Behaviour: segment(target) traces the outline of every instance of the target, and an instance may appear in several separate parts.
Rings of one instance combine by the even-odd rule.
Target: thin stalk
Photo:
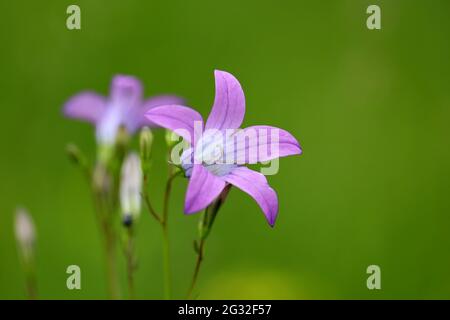
[[[201,265],[203,260],[205,239],[201,239],[197,249],[197,257],[194,272],[188,292],[187,297],[187,299],[191,299],[192,294],[196,284]]]
[[[168,227],[168,223],[169,207],[170,197],[172,189],[172,182],[179,172],[173,172],[173,168],[169,164],[169,169],[168,178],[166,183],[164,196],[163,203],[163,208],[162,215],[158,214],[152,205],[149,197],[148,192],[147,173],[144,173],[144,180],[142,196],[145,204],[149,212],[156,221],[161,225],[163,236],[163,259],[164,281],[164,295],[165,299],[171,299],[171,278],[170,255],[170,245]]]
[[[104,243],[105,253],[105,257],[106,271],[108,287],[108,292],[111,299],[120,299],[120,293],[116,263],[116,254],[115,247],[116,241],[112,224],[111,219],[108,219],[105,200],[102,194],[94,191],[95,194],[94,201],[96,205],[96,209],[98,220],[102,230]]]
[[[170,255],[170,245],[168,227],[169,202],[172,188],[172,184],[173,180],[177,175],[177,173],[173,173],[173,168],[169,164],[169,176],[166,185],[164,197],[162,222],[161,223],[163,235],[163,243],[164,275],[164,295],[165,299],[171,299],[171,278]]]
[[[167,226],[165,223],[163,226],[163,257],[164,279],[164,296],[167,301],[171,298],[171,278],[170,257],[170,246]]]
[[[134,286],[134,280],[135,262],[134,247],[133,226],[128,227],[128,234],[126,247],[125,252],[127,267],[127,278],[129,298],[130,300],[134,299],[135,295]]]
[[[210,233],[212,227],[217,216],[219,210],[226,199],[230,189],[231,189],[231,185],[227,185],[216,200],[212,204],[207,207],[202,215],[199,226],[199,240],[194,242],[194,247],[197,254],[196,262],[192,279],[191,284],[188,291],[187,299],[191,299],[193,291],[195,287],[198,277],[201,265],[204,258],[204,250],[205,242]]]
[[[97,163],[94,169],[91,167],[83,153],[75,146],[71,146],[68,150],[69,155],[74,162],[79,165],[90,187],[96,215],[96,219],[103,236],[105,259],[105,263],[109,296],[113,299],[118,299],[120,295],[120,291],[117,274],[115,245],[116,243],[116,236],[114,230],[114,216],[113,214],[116,210],[117,202],[116,198],[119,175],[119,170],[113,170],[113,179],[114,183],[112,192],[105,188],[105,184],[107,180],[107,169],[104,164]],[[119,167],[124,155],[119,154],[117,169]]]
[[[31,261],[28,262],[26,268],[25,266],[26,272],[25,271],[26,280],[26,284],[27,296],[29,300],[35,300],[38,298],[37,289],[37,284],[35,268],[34,259],[35,258],[31,257]]]
[[[163,216],[162,221],[163,219],[163,224],[167,224],[168,219],[169,205],[170,196],[172,188],[172,184],[173,180],[178,174],[178,172],[173,173],[173,168],[169,164],[169,172],[168,179],[166,183],[163,208]]]
[[[142,197],[147,208],[149,212],[157,222],[162,223],[162,220],[158,214],[153,207],[150,200],[148,193],[148,177],[147,173],[144,173],[143,182],[143,191],[141,194]]]
[[[106,264],[107,270],[108,286],[110,298],[116,300],[120,298],[119,291],[119,286],[117,278],[116,257],[115,247],[115,243],[109,233],[106,237],[105,252],[106,250]]]

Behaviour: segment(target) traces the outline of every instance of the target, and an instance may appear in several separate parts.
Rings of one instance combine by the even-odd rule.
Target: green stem
[[[112,200],[113,196],[110,189],[111,185],[107,183],[109,182],[111,177],[103,164],[97,163],[95,168],[92,173],[91,178],[91,189],[98,223],[103,236],[105,256],[105,261],[107,285],[109,296],[112,299],[120,299],[120,288],[118,278],[116,260],[116,246],[117,242],[116,233],[114,227],[116,207]]]
[[[170,258],[170,249],[168,231],[166,223],[164,226],[163,224],[163,257],[164,279],[164,296],[166,300],[170,299],[171,297],[171,279]]]
[[[171,299],[171,279],[170,256],[170,245],[168,227],[169,204],[170,200],[170,196],[172,188],[172,182],[179,172],[173,172],[172,166],[169,166],[169,176],[167,180],[165,190],[163,202],[163,211],[161,216],[155,210],[152,205],[148,193],[147,180],[147,176],[148,175],[144,174],[144,185],[143,189],[142,196],[149,212],[162,227],[163,239],[163,259],[164,281],[164,295],[165,299]]]
[[[191,299],[192,294],[197,280],[201,265],[203,260],[205,239],[201,239],[197,249],[197,257],[193,275],[190,287],[189,288],[187,296],[187,299]]]
[[[119,292],[119,288],[117,272],[116,263],[115,240],[110,230],[105,231],[105,240],[106,262],[107,274],[109,294],[111,299],[117,300],[120,296]],[[107,229],[110,229],[108,226]]]
[[[118,299],[120,295],[120,290],[117,273],[115,245],[116,245],[116,236],[114,230],[114,214],[116,210],[119,178],[119,170],[113,170],[113,179],[114,183],[112,192],[104,188],[109,177],[107,167],[104,163],[97,163],[94,169],[90,166],[83,153],[75,146],[70,146],[68,150],[70,156],[80,167],[89,184],[95,209],[96,216],[98,225],[103,235],[105,258],[105,262],[109,296],[113,299]],[[123,158],[123,154],[119,154],[117,168],[119,168]]]
[[[157,222],[162,223],[162,220],[158,214],[153,207],[150,200],[148,193],[148,176],[145,172],[144,174],[143,183],[143,191],[141,194],[141,195],[148,210],[150,214],[154,217]]]
[[[166,184],[163,206],[163,213],[161,223],[163,235],[163,241],[164,277],[164,295],[165,299],[171,299],[171,277],[170,254],[170,245],[168,227],[168,222],[169,204],[170,196],[172,188],[172,183],[174,179],[177,175],[177,173],[173,173],[172,167],[169,165],[169,177]]]
[[[130,226],[128,230],[127,244],[126,249],[125,256],[126,254],[127,268],[127,278],[129,297],[130,300],[134,299],[135,296],[134,291],[134,276],[135,266],[134,245],[134,241],[133,237],[132,226]]]
[[[95,208],[96,206],[97,219],[101,229],[103,236],[105,255],[105,262],[107,281],[109,297],[112,299],[119,299],[120,294],[116,264],[116,256],[115,247],[116,241],[111,219],[110,220],[107,214],[107,201],[102,193],[102,192],[93,189]]]
[[[36,300],[38,296],[37,293],[37,285],[35,269],[35,265],[33,259],[35,258],[31,257],[31,261],[27,262],[27,266],[25,268],[26,283],[27,295],[29,300]]]
[[[170,253],[170,246],[168,226],[169,206],[171,190],[172,190],[172,183],[174,179],[180,171],[174,172],[172,165],[169,163],[168,170],[168,177],[165,188],[162,215],[157,213],[151,203],[148,190],[148,170],[148,166],[144,166],[143,190],[142,197],[149,212],[152,216],[162,227],[163,241],[163,260],[164,282],[164,299],[171,299],[171,276]],[[168,154],[170,157],[170,149]]]
[[[195,287],[198,277],[201,265],[204,258],[204,250],[205,242],[210,233],[211,229],[213,225],[219,210],[226,199],[227,196],[232,185],[227,185],[216,200],[212,204],[207,207],[202,215],[201,219],[199,223],[199,240],[194,242],[195,248],[197,255],[196,262],[192,279],[191,284],[188,291],[187,299],[191,299],[193,291]]]

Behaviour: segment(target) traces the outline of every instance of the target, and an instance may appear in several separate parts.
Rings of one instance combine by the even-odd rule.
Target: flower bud
[[[24,208],[20,208],[16,210],[15,217],[15,234],[16,238],[19,248],[21,254],[25,262],[28,263],[32,260],[35,242],[36,238],[36,234],[34,224],[32,219],[28,212]]]
[[[165,132],[165,137],[166,143],[169,148],[171,148],[176,145],[179,141],[179,136],[175,133],[173,131],[167,130]]]
[[[78,147],[74,144],[68,144],[66,147],[66,151],[69,158],[72,162],[78,165],[82,162],[82,156],[80,151]]]
[[[126,226],[129,226],[139,217],[141,209],[141,199],[142,181],[143,177],[140,160],[136,153],[130,153],[126,158],[122,166],[121,174],[120,195],[120,201],[123,217],[123,221]]]
[[[87,172],[89,172],[89,165],[87,160],[85,156],[82,152],[78,147],[77,145],[73,144],[68,144],[66,147],[66,151],[69,158],[71,162],[78,166]]]
[[[151,131],[148,127],[143,127],[140,133],[140,155],[143,168],[144,169],[146,169],[150,160],[151,156],[151,151],[153,140],[153,135]]]

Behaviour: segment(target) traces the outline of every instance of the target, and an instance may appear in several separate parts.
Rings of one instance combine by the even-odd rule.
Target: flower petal
[[[127,111],[131,108],[139,107],[142,102],[142,85],[140,81],[136,78],[131,76],[122,75],[118,75],[113,78],[110,91],[110,96],[111,102],[113,106],[117,106]]]
[[[288,132],[282,129],[270,126],[261,126],[253,126],[238,130],[227,139],[226,152],[225,158],[227,163],[246,164],[253,164],[291,155],[300,155],[302,150],[297,140]]]
[[[168,105],[184,105],[186,100],[178,96],[172,95],[157,95],[159,96],[155,96],[151,97],[144,101],[143,106],[145,109],[149,109],[157,106]]]
[[[124,116],[123,115],[123,110],[115,106],[114,107],[110,106],[106,110],[102,116],[97,123],[96,128],[96,137],[98,142],[102,144],[114,144],[116,139],[117,132],[120,127],[123,123]]]
[[[107,103],[106,98],[95,93],[91,92],[83,92],[76,95],[69,99],[65,104],[63,110],[64,114],[68,117],[73,118],[84,120],[90,122],[94,124],[98,122],[104,112],[106,108]]]
[[[245,167],[238,167],[232,171],[229,175],[225,176],[224,180],[252,196],[258,204],[264,213],[267,220],[270,225],[273,226],[276,220],[278,213],[278,200],[276,192],[270,187],[265,176],[258,172],[249,169]]]
[[[142,86],[140,81],[136,77],[122,75],[118,75],[113,78],[111,85],[110,96],[108,103],[108,109],[97,128],[97,140],[107,143],[114,142],[117,131],[121,125],[124,125],[131,134],[135,132],[137,128],[135,122],[136,117],[142,103]]]
[[[157,106],[168,105],[181,105],[185,104],[185,100],[180,97],[172,95],[158,95],[150,98],[143,102],[142,106],[137,108],[133,108],[130,113],[126,120],[126,124],[128,131],[133,132],[144,126],[152,127],[156,127],[157,125],[149,120],[145,117],[145,113],[152,108]]]
[[[206,123],[205,129],[234,129],[240,127],[244,118],[245,112],[245,100],[244,93],[238,80],[231,74],[223,71],[215,70],[215,98],[213,107]]]
[[[194,137],[194,132],[195,124],[202,126],[203,121],[201,115],[196,111],[188,107],[179,105],[166,105],[152,108],[145,113],[145,117],[150,121],[161,127],[174,131],[188,141],[188,142],[193,143]]]
[[[197,212],[207,207],[213,200],[217,198],[224,188],[226,184],[223,180],[210,173],[202,164],[195,164],[192,171],[186,194],[184,211],[188,214]]]

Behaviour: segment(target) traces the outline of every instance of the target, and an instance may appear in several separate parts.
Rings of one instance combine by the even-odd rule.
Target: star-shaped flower
[[[276,192],[270,187],[264,175],[248,168],[243,164],[263,162],[285,156],[298,155],[302,153],[299,143],[289,132],[275,127],[267,126],[252,126],[244,129],[240,129],[245,113],[245,99],[243,91],[237,79],[227,72],[215,70],[216,93],[214,104],[204,127],[202,117],[197,111],[185,106],[172,104],[153,108],[145,113],[146,119],[160,126],[176,132],[191,144],[191,148],[183,153],[181,164],[186,174],[190,178],[186,194],[184,211],[188,214],[202,210],[212,203],[221,193],[228,183],[235,186],[253,197],[264,213],[269,225],[274,226],[278,213],[278,200]]]

